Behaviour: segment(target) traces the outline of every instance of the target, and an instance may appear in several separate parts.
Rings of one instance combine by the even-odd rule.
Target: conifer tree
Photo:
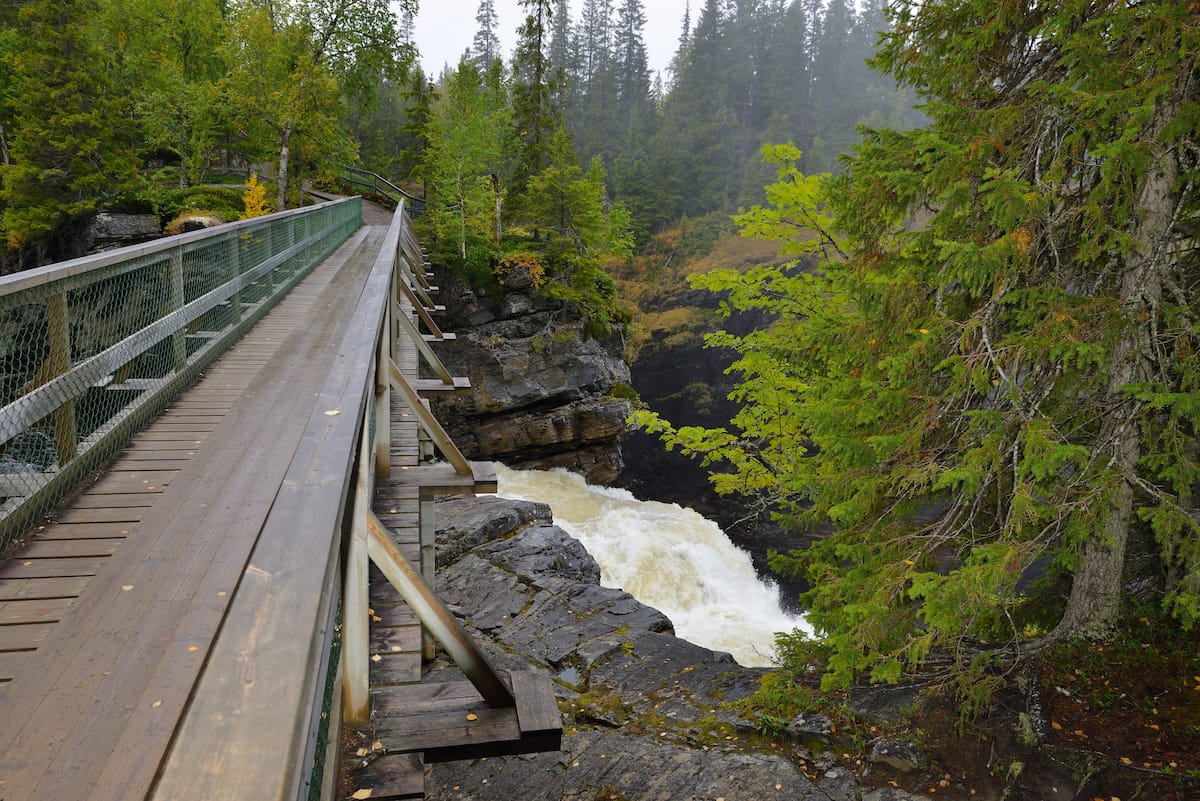
[[[650,102],[651,90],[647,53],[643,35],[646,19],[642,0],[623,0],[617,14],[617,21],[614,38],[614,57],[618,106],[618,119],[623,126],[629,126],[632,115],[645,112]]]
[[[485,70],[495,59],[502,58],[501,44],[498,35],[498,19],[496,14],[494,0],[481,0],[476,16],[477,29],[471,49],[471,55],[481,70]]]
[[[11,128],[11,120],[13,112],[13,102],[16,98],[15,83],[15,73],[12,67],[13,57],[20,48],[20,38],[15,26],[11,26],[5,21],[0,21],[0,166],[10,162],[7,131]],[[4,209],[0,205],[0,212]]]
[[[580,54],[580,95],[577,112],[574,116],[573,135],[582,160],[587,161],[596,156],[610,161],[620,138],[618,84],[613,46],[613,0],[584,0],[580,23],[576,34],[577,50]]]
[[[1122,574],[1132,541],[1148,542],[1159,563],[1158,598],[1185,628],[1200,620],[1200,338],[1196,330],[1200,268],[1200,149],[1200,27],[1187,4],[1160,0],[1131,4],[1065,0],[1022,14],[988,0],[905,0],[894,5],[895,27],[886,37],[877,64],[925,96],[930,125],[910,132],[872,131],[837,179],[801,175],[793,147],[769,150],[781,165],[780,182],[769,188],[770,204],[741,217],[747,233],[786,238],[788,249],[820,258],[817,272],[763,267],[743,275],[719,271],[701,284],[727,292],[730,308],[766,310],[778,319],[771,328],[713,340],[738,350],[742,409],[727,430],[669,429],[667,441],[733,469],[713,477],[720,489],[768,496],[788,521],[832,524],[835,533],[809,550],[775,558],[778,568],[805,573],[814,587],[805,597],[814,626],[828,634],[830,682],[843,684],[862,671],[889,682],[939,648],[960,657],[965,687],[985,680],[988,661],[1004,652],[973,647],[978,640],[1016,642],[1037,631],[1059,637],[1105,637],[1119,619],[1126,590]],[[1034,596],[1024,580],[1037,568],[1049,571],[1048,590]]]
[[[410,175],[419,172],[417,168],[422,163],[424,155],[429,145],[429,124],[432,118],[432,107],[436,100],[436,93],[432,83],[418,65],[414,65],[410,72],[404,96],[406,103],[406,121],[400,130],[408,143],[400,152],[399,159],[402,175]]]
[[[561,77],[548,58],[549,32],[553,17],[552,0],[521,0],[521,4],[528,14],[518,33],[518,41],[513,61],[514,84],[513,89],[513,126],[521,148],[512,184],[517,193],[522,193],[529,176],[541,171],[549,164],[549,142],[558,125],[559,111],[552,103]]]
[[[93,209],[100,200],[133,187],[138,179],[127,125],[121,123],[131,117],[129,98],[113,91],[108,70],[108,57],[95,33],[101,6],[94,0],[34,0],[19,8],[18,23],[22,46],[11,55],[14,96],[9,99],[12,130],[7,132],[9,163],[3,166],[4,227],[9,247],[16,249],[57,229],[65,220]]]
[[[581,62],[573,37],[569,0],[555,0],[548,55],[551,71],[562,78],[554,85],[551,103],[565,114],[569,114],[577,104],[581,83]]]

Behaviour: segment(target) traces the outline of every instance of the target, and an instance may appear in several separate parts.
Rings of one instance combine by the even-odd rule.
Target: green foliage
[[[627,325],[631,318],[630,312],[618,299],[614,282],[595,259],[576,253],[566,253],[553,264],[561,268],[553,279],[548,282],[543,291],[544,296],[570,303],[586,318],[585,331],[589,336],[598,337],[610,330]]]
[[[682,236],[678,248],[681,254],[690,259],[702,258],[710,253],[719,240],[735,232],[736,226],[728,214],[721,212],[713,212],[702,217],[692,218],[685,217],[681,220]]]
[[[766,311],[776,322],[741,336],[718,332],[709,343],[736,351],[740,409],[725,429],[677,428],[645,412],[638,419],[668,444],[722,469],[712,475],[717,491],[762,495],[788,526],[832,526],[835,532],[806,551],[773,556],[775,568],[809,579],[809,620],[827,639],[826,686],[843,686],[860,675],[891,682],[938,650],[958,655],[959,700],[967,710],[982,708],[994,679],[991,665],[970,643],[1019,640],[1027,597],[1022,579],[1037,561],[1070,574],[1073,588],[1056,636],[1107,631],[1119,610],[1123,549],[1131,526],[1146,521],[1161,545],[1165,606],[1186,626],[1200,620],[1200,514],[1196,512],[1198,352],[1196,277],[1195,238],[1197,154],[1179,144],[1195,134],[1200,31],[1180,4],[1161,2],[1106,7],[1068,1],[1031,16],[980,0],[896,4],[896,29],[885,38],[878,63],[928,97],[929,127],[908,132],[870,131],[838,177],[805,176],[793,147],[766,148],[765,155],[779,165],[779,180],[767,189],[769,204],[738,215],[745,234],[784,240],[784,253],[820,259],[816,272],[792,265],[710,273],[694,283],[725,295],[725,309]]]
[[[238,187],[220,187],[204,186],[162,191],[155,196],[153,202],[153,210],[164,222],[173,219],[186,212],[213,212],[228,221],[239,219],[245,208],[243,204],[243,194]]]
[[[18,12],[21,47],[7,54],[6,63],[12,72],[12,89],[6,92],[13,128],[6,131],[11,162],[0,167],[3,178],[4,227],[9,248],[17,249],[53,232],[71,218],[90,212],[106,197],[130,190],[139,182],[129,141],[121,136],[122,120],[128,116],[128,99],[117,93],[110,59],[95,24],[101,9],[95,0],[38,0],[24,4]]]
[[[550,62],[548,56],[550,29],[554,14],[550,0],[519,0],[526,13],[525,21],[519,29],[517,46],[513,58],[512,127],[519,144],[515,160],[516,164],[512,181],[517,195],[523,196],[527,178],[544,170],[550,161],[549,151],[551,139],[561,124],[561,109],[555,107],[552,98],[557,94],[562,75]]]
[[[495,69],[484,75],[470,60],[464,58],[457,69],[447,78],[442,95],[432,109],[427,129],[422,171],[427,187],[426,225],[435,240],[454,244],[460,261],[466,262],[469,241],[492,240],[493,251],[498,244],[500,220],[495,219],[503,200],[499,174],[509,144],[508,131],[512,110],[507,103],[507,83]]]
[[[642,404],[641,397],[635,388],[630,385],[620,382],[615,382],[610,389],[610,396],[617,399],[629,400],[639,407]]]

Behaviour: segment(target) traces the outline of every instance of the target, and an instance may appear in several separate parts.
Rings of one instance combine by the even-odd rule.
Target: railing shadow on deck
[[[136,431],[362,224],[361,198],[352,198],[238,222],[44,267],[0,278],[0,481],[0,550],[7,546],[72,489],[79,479],[111,457]]]

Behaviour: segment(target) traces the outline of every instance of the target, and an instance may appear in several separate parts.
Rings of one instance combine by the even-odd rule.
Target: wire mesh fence
[[[274,304],[361,225],[361,199],[353,198],[239,222],[0,278],[0,550],[9,544],[74,487],[79,479],[111,457],[128,439]]]

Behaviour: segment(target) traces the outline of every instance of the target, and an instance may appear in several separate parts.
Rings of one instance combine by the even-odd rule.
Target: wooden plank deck
[[[390,262],[375,257],[396,228],[367,227],[358,232],[113,460],[106,470],[60,508],[0,568],[0,801],[70,798],[159,801],[178,799],[288,798],[306,795],[315,758],[340,578],[341,541],[363,415],[374,382],[371,367],[390,280]],[[557,748],[562,726],[547,677],[515,672],[507,680],[517,705],[493,709],[470,684],[421,685],[422,633],[418,619],[373,566],[370,593],[370,679],[375,731],[386,741],[361,777],[372,784],[374,799],[422,797],[423,762]],[[447,464],[423,464],[419,427],[439,428],[435,420],[419,421],[398,393],[391,396],[390,478],[381,481],[372,503],[403,558],[432,567],[428,500],[437,494],[495,491],[495,476],[485,464],[462,476]],[[428,393],[466,389],[462,378],[447,383],[419,379],[417,344],[401,335],[396,364],[413,385]]]
[[[5,617],[0,626],[0,701],[0,796],[9,801],[30,798],[144,799],[155,779],[252,550],[307,421],[329,363],[336,358],[340,332],[372,266],[382,231],[365,227],[308,277],[188,392],[125,449],[99,479],[64,506],[0,570],[0,599]]]

